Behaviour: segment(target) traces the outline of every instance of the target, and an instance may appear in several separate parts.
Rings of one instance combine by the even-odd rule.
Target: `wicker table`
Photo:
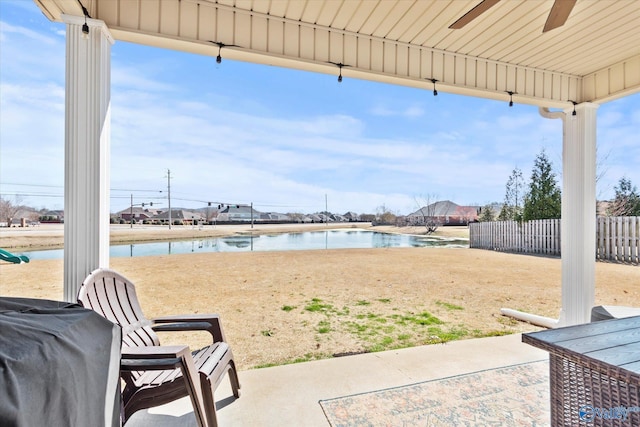
[[[640,426],[640,316],[626,318],[609,320],[574,326],[523,334],[521,341],[550,352],[551,426]]]

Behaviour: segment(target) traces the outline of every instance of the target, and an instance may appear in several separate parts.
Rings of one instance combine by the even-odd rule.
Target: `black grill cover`
[[[83,426],[120,426],[119,366],[120,362],[121,329],[93,311],[76,304],[46,300],[19,298],[0,298],[0,426]]]

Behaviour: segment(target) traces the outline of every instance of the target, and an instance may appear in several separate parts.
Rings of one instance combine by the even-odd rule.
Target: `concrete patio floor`
[[[488,369],[547,359],[548,353],[521,342],[521,334],[475,339],[382,352],[357,355],[239,372],[241,387],[241,398],[234,400],[227,378],[218,388],[215,395],[218,409],[218,421],[220,426],[260,426],[325,427],[329,424],[318,402],[321,400],[405,385]],[[196,425],[190,402],[186,397],[170,404],[137,413],[127,422],[126,427],[184,427]]]

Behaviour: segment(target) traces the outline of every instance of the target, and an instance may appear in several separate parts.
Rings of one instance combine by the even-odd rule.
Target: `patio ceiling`
[[[280,66],[344,76],[415,87],[432,91],[435,78],[438,91],[469,95],[507,101],[512,91],[514,101],[546,107],[569,108],[572,101],[601,103],[640,91],[640,0],[578,0],[564,25],[543,33],[543,28],[555,0],[516,1],[506,0],[498,2],[461,29],[448,28],[459,18],[479,4],[479,0],[126,0],[34,0],[50,20],[61,21],[62,14],[83,16],[81,1],[92,18],[104,21],[115,39],[216,57]]]

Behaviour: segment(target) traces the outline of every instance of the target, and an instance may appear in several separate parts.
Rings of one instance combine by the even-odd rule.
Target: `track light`
[[[514,94],[514,92],[510,91],[506,91],[506,93],[508,93],[510,97],[509,103],[509,107],[513,107],[513,100],[512,98]]]
[[[436,83],[438,80],[433,78],[431,79],[427,79],[430,80],[433,84],[433,95],[436,96],[438,95],[438,92],[436,88]]]
[[[570,100],[569,100],[573,105],[573,107],[572,116],[576,116],[577,114],[575,107],[577,104],[577,102]]]

